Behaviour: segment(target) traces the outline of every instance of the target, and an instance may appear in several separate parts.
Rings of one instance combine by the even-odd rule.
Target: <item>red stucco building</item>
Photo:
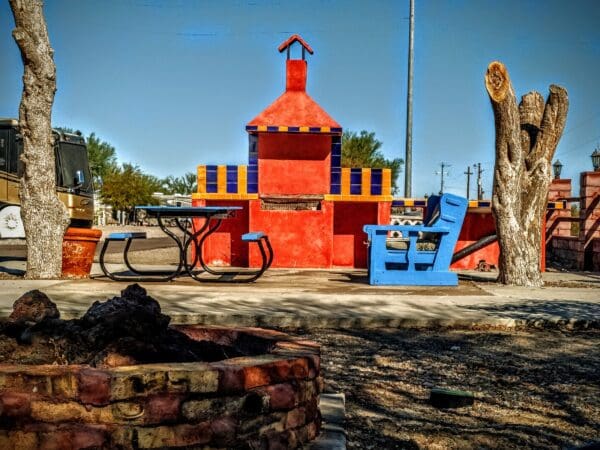
[[[366,255],[365,236],[361,228],[366,224],[388,224],[390,220],[391,200],[391,173],[389,169],[341,168],[341,143],[342,127],[306,92],[307,62],[305,56],[314,52],[301,37],[294,35],[280,45],[279,52],[287,52],[285,92],[246,125],[249,140],[248,165],[198,166],[198,192],[193,195],[194,205],[235,205],[244,208],[232,219],[225,220],[218,231],[206,243],[204,249],[206,260],[213,264],[241,266],[258,266],[260,261],[259,252],[241,241],[240,236],[247,231],[263,231],[269,235],[275,254],[273,267],[301,268],[366,267]],[[290,59],[291,45],[301,45],[302,59]]]

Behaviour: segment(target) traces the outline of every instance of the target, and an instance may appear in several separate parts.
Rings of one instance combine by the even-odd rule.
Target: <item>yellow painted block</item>
[[[404,205],[408,207],[410,207],[414,206],[414,199],[405,199],[404,201]]]
[[[476,200],[470,200],[468,204],[468,207],[471,208],[475,208],[479,206],[479,202]]]
[[[346,195],[350,195],[351,168],[342,168],[341,175],[341,194],[342,196]]]
[[[391,169],[387,169],[386,168],[382,169],[382,195],[391,195]]]
[[[309,127],[307,126],[301,126],[300,128],[299,126],[299,131],[302,132],[309,132]]]
[[[257,127],[257,131],[262,132],[267,131],[267,126],[263,125],[261,125]]]
[[[369,168],[363,168],[361,172],[361,194],[364,195],[370,196],[371,194],[371,169]]]
[[[206,191],[206,166],[204,165],[200,165],[197,169],[197,189],[198,193],[205,193]]]
[[[238,167],[238,181],[237,179],[238,193],[240,194],[244,194],[244,196],[247,192],[247,166],[245,165],[241,165],[239,166]]]
[[[237,194],[233,193],[231,194],[209,193],[205,193],[201,194],[199,193],[195,193],[191,195],[193,200],[254,200],[258,199],[258,194]]]
[[[227,170],[226,165],[219,165],[217,168],[217,192],[220,194],[226,194],[227,192]]]
[[[286,132],[288,131],[288,127],[286,126],[279,126],[278,129],[279,132]]]
[[[330,127],[321,127],[321,132],[325,133],[329,133],[330,131]]]

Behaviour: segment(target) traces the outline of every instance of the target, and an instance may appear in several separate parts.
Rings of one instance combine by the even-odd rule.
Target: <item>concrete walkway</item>
[[[525,324],[559,324],[569,328],[600,327],[600,274],[547,272],[544,277],[548,287],[533,289],[501,286],[493,282],[495,275],[476,272],[462,272],[459,287],[374,287],[366,284],[366,270],[270,270],[257,282],[250,284],[236,284],[198,283],[185,277],[167,283],[139,283],[160,302],[164,312],[172,317],[173,323],[194,323],[251,326],[333,327],[429,326],[437,324],[444,326],[496,325],[509,327]],[[58,304],[63,318],[79,317],[95,300],[103,301],[120,293],[129,283],[117,283],[104,278],[82,280],[64,280],[34,281],[19,279],[0,279],[0,319],[10,314],[13,302],[26,291],[36,289],[43,291]],[[95,265],[93,275],[101,274]]]

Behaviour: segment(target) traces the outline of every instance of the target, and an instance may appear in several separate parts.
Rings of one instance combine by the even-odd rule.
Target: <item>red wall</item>
[[[248,244],[241,241],[241,236],[249,231],[249,214],[248,201],[219,200],[193,200],[193,206],[239,206],[244,209],[235,212],[235,217],[223,220],[217,232],[211,235],[206,241],[203,248],[203,255],[204,259],[208,264],[225,265],[244,267],[248,267]],[[203,219],[196,220],[195,226],[198,227],[203,224]]]
[[[334,228],[332,266],[367,268],[367,256],[366,235],[363,231],[363,226],[367,224],[390,224],[390,202],[334,202]]]
[[[333,234],[333,206],[331,202],[321,201],[321,211],[302,211],[260,210],[260,200],[251,200],[250,205],[250,230],[255,231],[263,231],[268,234],[274,251],[274,259],[272,267],[287,268],[326,268],[331,267],[332,262]],[[260,260],[260,253],[254,245],[250,253],[250,266],[259,266]]]
[[[330,164],[331,136],[327,135],[307,134],[271,133],[259,133],[258,145],[259,165],[259,193],[264,194],[324,194],[329,192],[330,182]]]
[[[454,253],[463,248],[474,243],[480,239],[491,234],[495,234],[495,223],[491,212],[485,212],[481,213],[468,211],[465,217],[456,247],[455,246]],[[499,251],[499,247],[497,241],[467,256],[451,265],[451,269],[475,269],[480,260],[484,260],[489,264],[498,265]]]

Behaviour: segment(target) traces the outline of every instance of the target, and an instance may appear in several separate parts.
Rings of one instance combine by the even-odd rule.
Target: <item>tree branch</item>
[[[528,157],[528,164],[534,166],[536,161],[541,158],[550,163],[556,149],[556,147],[565,127],[569,104],[567,91],[562,87],[555,85],[551,85],[549,94],[544,111],[539,133],[538,138]]]

